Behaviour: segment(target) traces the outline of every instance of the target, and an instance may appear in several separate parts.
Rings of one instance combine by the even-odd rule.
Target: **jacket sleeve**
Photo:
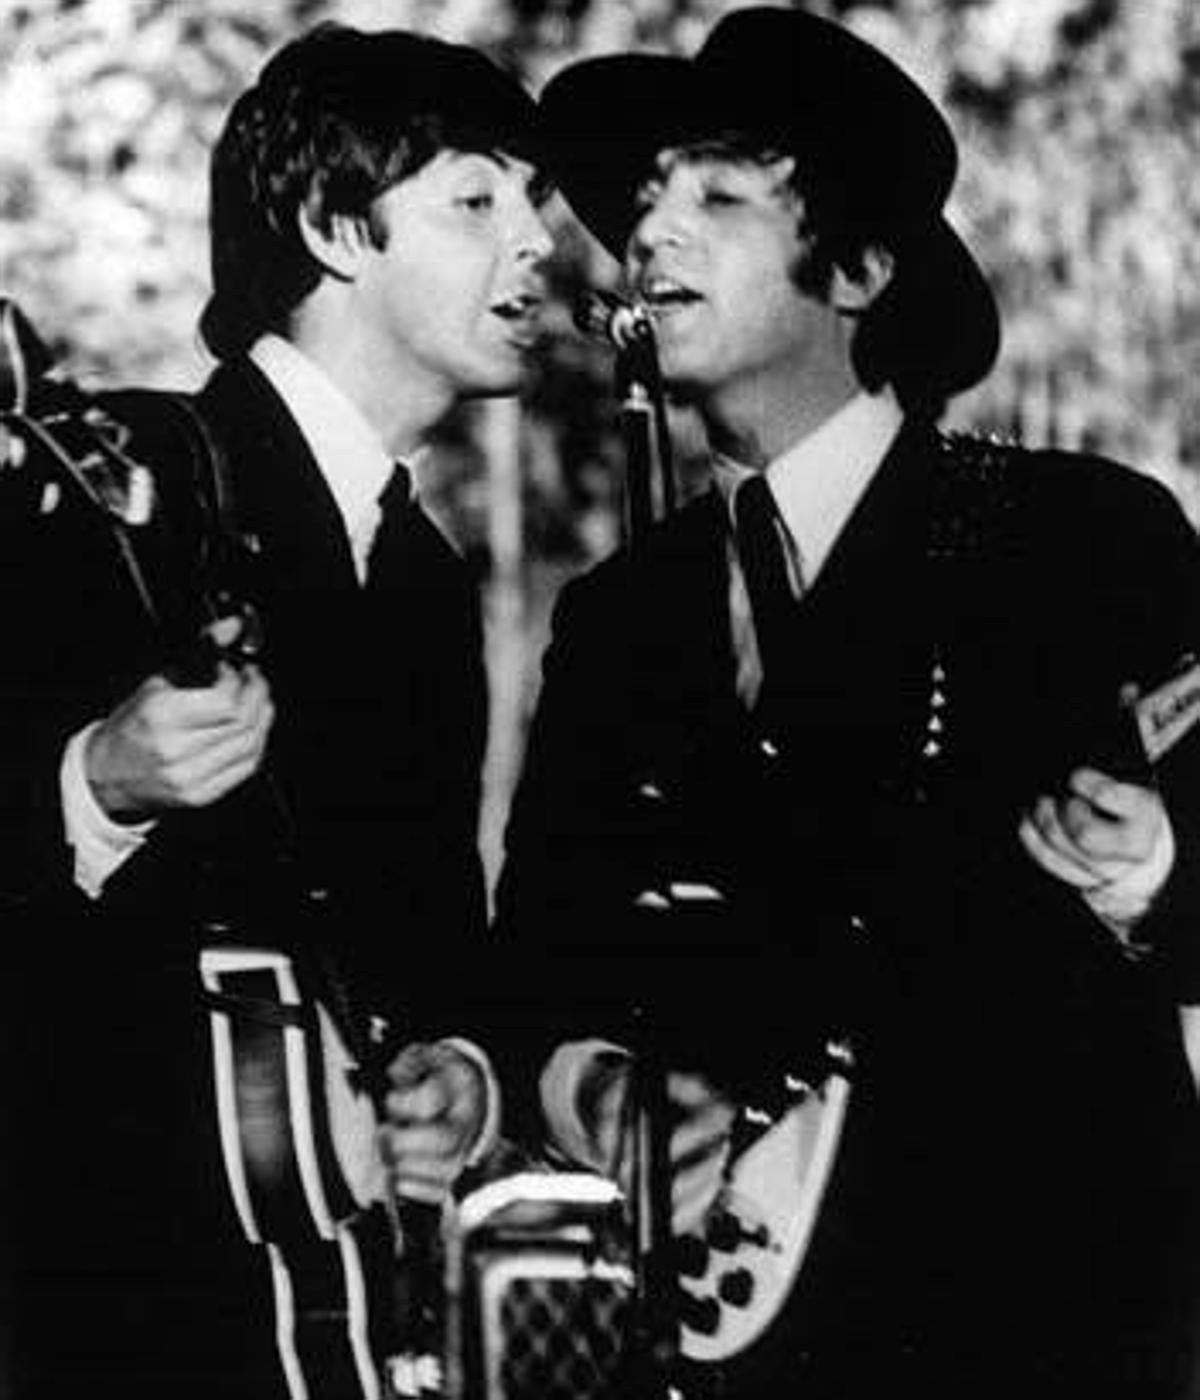
[[[551,640],[543,661],[543,682],[506,831],[505,857],[496,892],[495,954],[502,965],[504,1015],[494,1035],[510,1133],[524,1139],[539,1137],[538,1079],[552,1049],[563,1039],[614,1034],[614,1003],[620,999],[620,961],[616,954],[628,926],[645,856],[638,824],[636,727],[627,722],[632,662],[621,617],[620,586],[610,568],[566,585],[555,608]]]
[[[1152,691],[1173,680],[1170,690],[1179,718],[1180,735],[1156,761],[1154,775],[1171,819],[1177,854],[1168,882],[1137,929],[1136,938],[1154,951],[1172,997],[1184,1004],[1200,1002],[1200,540],[1179,510],[1160,501],[1156,506],[1160,521],[1155,534],[1148,533],[1142,560],[1152,578],[1161,629],[1161,673],[1146,676],[1142,689]]]
[[[541,693],[529,735],[522,776],[515,795],[505,838],[505,860],[497,891],[497,925],[504,935],[551,944],[586,941],[591,931],[603,928],[613,908],[623,907],[636,892],[638,839],[629,819],[637,794],[638,759],[633,747],[635,727],[624,720],[631,702],[630,658],[620,636],[619,608],[610,607],[595,579],[568,584],[555,609],[552,636],[544,661]]]
[[[143,585],[152,605],[164,590],[164,570],[186,570],[194,522],[176,509],[191,452],[166,415],[150,411],[150,398],[138,409],[143,420],[131,443],[138,460],[153,462],[150,518],[125,526],[34,439],[28,442],[23,457],[0,473],[0,602],[5,620],[5,649],[0,664],[0,897],[12,904],[72,890],[73,864],[63,828],[59,775],[66,744],[83,726],[103,716],[163,660],[164,637],[176,619],[153,616],[138,592]],[[124,399],[110,400],[123,413]]]
[[[1200,540],[1169,491],[1145,478],[1126,471],[1116,478],[1121,489],[1104,492],[1088,522],[1092,556],[1087,562],[1087,589],[1107,614],[1095,644],[1119,654],[1125,662],[1119,680],[1136,684],[1141,695],[1152,694],[1173,678],[1192,677],[1181,684],[1182,701],[1193,705],[1198,721],[1156,759],[1146,778],[1160,790],[1174,830],[1176,853],[1169,880],[1132,933],[1137,943],[1147,948],[1170,996],[1183,1003],[1200,999],[1200,652]]]

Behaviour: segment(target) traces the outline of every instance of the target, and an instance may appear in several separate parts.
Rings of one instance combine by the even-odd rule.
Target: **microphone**
[[[622,428],[626,449],[626,492],[627,540],[640,543],[653,521],[655,504],[652,483],[656,468],[661,478],[661,504],[665,515],[674,512],[675,494],[670,437],[652,315],[644,302],[628,303],[608,292],[587,288],[573,303],[573,320],[579,331],[616,349],[616,387],[621,403]]]
[[[590,289],[585,291],[576,299],[573,309],[573,320],[578,330],[592,338],[605,341],[620,351],[654,346],[654,329],[651,314],[643,303],[628,303],[611,293]]]

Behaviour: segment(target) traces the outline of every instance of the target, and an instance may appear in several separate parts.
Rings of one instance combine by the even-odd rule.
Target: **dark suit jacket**
[[[58,813],[57,769],[68,734],[105,711],[180,650],[199,622],[206,521],[198,508],[190,428],[171,402],[138,393],[111,396],[109,409],[136,428],[130,449],[155,467],[157,507],[152,523],[131,536],[163,616],[152,626],[122,570],[109,523],[69,491],[47,512],[33,471],[6,481],[2,588],[12,629],[3,686],[0,875],[19,979],[9,982],[21,1069],[15,1087],[23,1133],[14,1188],[42,1208],[21,1218],[16,1347],[33,1394],[60,1394],[79,1385],[105,1384],[127,1394],[275,1394],[279,1387],[265,1255],[242,1244],[219,1159],[206,1012],[197,998],[196,952],[207,920],[332,965],[362,1014],[388,1015],[399,1039],[455,1028],[441,999],[453,961],[482,927],[484,901],[475,830],[487,709],[477,592],[465,566],[417,504],[381,531],[366,587],[359,586],[337,508],[292,418],[257,369],[237,362],[217,370],[196,403],[227,455],[239,522],[257,547],[234,581],[259,612],[265,641],[262,660],[276,707],[268,772],[207,811],[167,817],[93,905],[74,889]],[[298,917],[293,893],[297,888],[326,890],[319,918]]]
[[[1148,687],[1200,641],[1200,559],[1193,534],[1166,493],[1134,474],[1095,460],[949,444],[921,424],[908,424],[795,616],[794,670],[770,679],[753,716],[736,700],[728,618],[725,508],[714,492],[655,530],[639,557],[617,556],[562,594],[498,895],[500,928],[515,949],[533,947],[522,1031],[528,1060],[561,1035],[641,1036],[744,1096],[836,1033],[857,1047],[856,1091],[834,1188],[791,1311],[753,1360],[765,1391],[793,1377],[797,1394],[1032,1395],[1167,1394],[1184,1363],[1181,1323],[1196,1248],[1197,1123],[1178,1038],[1174,1000],[1195,994],[1200,743],[1193,734],[1161,767],[1180,851],[1171,885],[1140,932],[1157,952],[1135,964],[1075,894],[1036,870],[1015,842],[1021,808],[1081,760],[1133,763],[1115,699],[1128,679]],[[630,912],[634,896],[674,879],[716,886],[726,900],[663,913]]]

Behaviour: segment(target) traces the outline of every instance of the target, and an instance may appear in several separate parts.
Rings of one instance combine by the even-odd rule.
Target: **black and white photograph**
[[[1200,6],[1171,0],[0,0],[0,1400],[872,1400],[1200,1400]]]

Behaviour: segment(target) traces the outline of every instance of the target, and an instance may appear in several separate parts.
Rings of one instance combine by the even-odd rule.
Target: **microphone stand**
[[[633,1055],[626,1124],[632,1135],[632,1188],[630,1205],[635,1286],[633,1305],[631,1368],[627,1392],[631,1400],[667,1400],[679,1351],[679,1322],[674,1304],[676,1287],[672,1250],[668,1098],[665,1066],[645,1006],[634,1005],[630,1030]],[[616,357],[616,388],[621,401],[621,424],[626,456],[626,525],[628,546],[634,555],[641,554],[655,516],[655,467],[659,478],[659,500],[664,516],[673,513],[676,499],[669,431],[652,324],[645,314],[636,318]]]
[[[620,422],[626,457],[626,537],[632,551],[639,552],[655,518],[655,468],[658,474],[658,500],[663,516],[672,514],[677,504],[669,429],[654,335],[648,316],[637,317],[618,349],[616,364],[616,392],[621,403]]]
[[[668,1103],[666,1069],[642,1007],[634,1007],[629,1107],[632,1124],[632,1169],[631,1224],[634,1248],[634,1291],[632,1318],[631,1372],[628,1389],[631,1400],[667,1400],[679,1353],[679,1320],[674,1306],[676,1291],[672,1249]]]

